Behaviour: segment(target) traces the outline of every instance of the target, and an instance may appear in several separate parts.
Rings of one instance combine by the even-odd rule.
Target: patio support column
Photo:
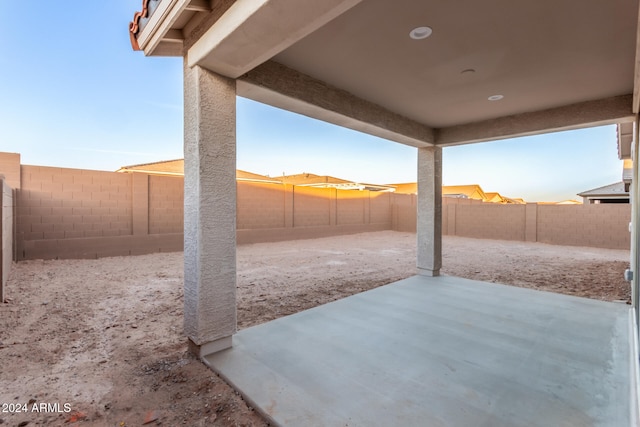
[[[190,350],[200,357],[231,347],[233,334],[237,331],[236,303],[236,84],[234,80],[210,72],[198,66],[188,67],[185,58],[184,73],[184,152],[185,160],[184,223],[184,329],[189,341]]]
[[[438,276],[440,271],[442,259],[442,147],[432,147],[418,148],[418,185],[417,208],[417,268],[418,274],[428,276]]]

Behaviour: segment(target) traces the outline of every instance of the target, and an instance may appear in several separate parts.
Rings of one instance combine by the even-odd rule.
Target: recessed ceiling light
[[[428,37],[432,34],[432,30],[430,27],[426,26],[421,26],[423,27],[417,27],[410,31],[409,35],[411,39],[418,40],[424,39]]]
[[[490,101],[496,101],[501,100],[505,97],[502,95],[491,95],[493,96],[489,96],[488,99]]]

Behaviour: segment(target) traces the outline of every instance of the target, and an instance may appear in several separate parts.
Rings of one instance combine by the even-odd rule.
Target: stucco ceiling
[[[636,0],[543,0],[526,2],[507,0],[453,0],[449,1],[381,0],[365,0],[274,57],[275,61],[337,87],[414,120],[435,128],[445,127],[633,93],[633,85],[638,5]],[[409,32],[420,25],[433,28],[432,36],[422,40],[411,40]],[[503,95],[502,101],[488,101],[491,95]]]

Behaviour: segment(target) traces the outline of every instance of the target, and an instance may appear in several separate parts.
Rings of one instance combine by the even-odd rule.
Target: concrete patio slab
[[[629,306],[451,277],[421,277],[417,276],[241,331],[233,337],[233,348],[208,356],[204,361],[237,388],[252,405],[276,425],[289,426],[457,426],[495,427],[506,426],[629,426],[631,421],[631,383]]]

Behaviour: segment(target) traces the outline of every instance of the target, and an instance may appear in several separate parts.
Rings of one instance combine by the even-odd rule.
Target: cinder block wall
[[[154,175],[138,173],[133,174],[22,165],[20,178],[22,185],[17,198],[18,209],[17,222],[18,259],[57,258],[89,258],[181,250],[183,246],[184,181],[182,177]],[[237,183],[237,215],[238,243],[245,243],[323,237],[332,235],[391,229],[392,194],[363,191],[354,191],[241,181]]]
[[[336,224],[343,225],[364,224],[369,222],[369,213],[367,208],[369,207],[369,191],[336,191],[336,201],[337,205],[336,214]]]
[[[631,204],[572,205],[556,205],[538,204],[516,205],[496,205],[485,203],[467,204],[450,202],[443,207],[443,217],[446,216],[449,223],[448,227],[443,227],[443,234],[468,237],[526,241],[534,241],[551,244],[560,245],[598,247],[616,249],[630,249],[629,223],[631,219]]]
[[[6,285],[12,265],[13,257],[14,208],[14,191],[8,184],[5,178],[0,175],[0,239],[1,243],[0,250],[0,303],[4,302],[7,295]]]
[[[149,175],[149,187],[148,192],[149,234],[183,233],[184,227],[184,178],[182,177]]]
[[[475,204],[450,204],[443,208],[443,216],[450,209],[455,211],[455,235],[486,239],[509,240],[525,240],[525,205],[506,205],[482,203]],[[443,229],[449,231],[444,226]]]
[[[286,227],[285,218],[285,197],[288,190],[285,185],[263,183],[243,182],[237,182],[237,228],[250,230],[253,229],[269,229]]]
[[[19,219],[17,232],[19,240],[45,240],[130,235],[132,229],[131,206],[131,176],[126,174],[85,170],[23,165],[21,169],[21,178],[22,186],[19,193],[18,215]]]
[[[492,204],[470,199],[443,198],[442,225],[443,235],[491,239],[539,242],[558,245],[597,247],[616,249],[630,249],[629,223],[631,219],[631,204],[570,205],[551,205],[530,203],[525,205],[506,205]],[[414,200],[407,198],[416,196],[394,195],[392,204],[393,222],[393,230],[416,232],[416,210]]]
[[[336,190],[329,188],[314,188],[310,187],[294,186],[293,193],[294,200],[293,207],[293,227],[310,227],[327,226],[331,225],[331,208],[332,202],[335,203],[336,195]]]
[[[317,188],[279,184],[238,182],[237,187],[237,243],[250,243],[324,237],[334,235],[391,229],[391,194],[363,191],[342,190],[331,188]]]
[[[417,195],[401,194],[391,194],[391,202],[392,228],[394,231],[409,232],[416,232],[417,218]]]
[[[14,176],[13,181],[21,186],[16,195],[17,213],[15,217],[17,259],[58,258],[89,258],[181,250],[183,246],[183,177],[133,174],[22,165],[19,180]],[[288,185],[241,181],[237,183],[237,239],[239,243],[249,243],[307,238],[389,229],[412,232],[416,231],[416,196],[400,194],[304,187]],[[469,237],[543,242],[553,244],[628,249],[630,244],[628,225],[630,218],[630,205],[597,205],[575,206],[539,205],[494,205],[473,200],[443,198],[443,234]],[[0,155],[0,164],[4,161],[10,170],[20,157]]]
[[[20,178],[21,180],[21,163],[20,154],[16,153],[12,153],[0,152],[0,174],[4,175],[6,183],[13,189],[19,189],[21,186]]]
[[[369,220],[371,224],[387,224],[390,226],[392,222],[392,200],[393,193],[368,192],[368,202],[370,206],[369,213]]]
[[[537,214],[537,240],[544,243],[608,248],[617,249],[630,249],[630,241],[629,224],[631,220],[631,209],[629,204],[601,204],[599,205],[568,206],[554,205],[538,205]]]
[[[182,178],[149,177],[145,174],[131,174],[75,169],[21,165],[21,187],[17,192],[17,224],[16,233],[17,259],[90,258],[181,250],[183,241],[182,234]]]

